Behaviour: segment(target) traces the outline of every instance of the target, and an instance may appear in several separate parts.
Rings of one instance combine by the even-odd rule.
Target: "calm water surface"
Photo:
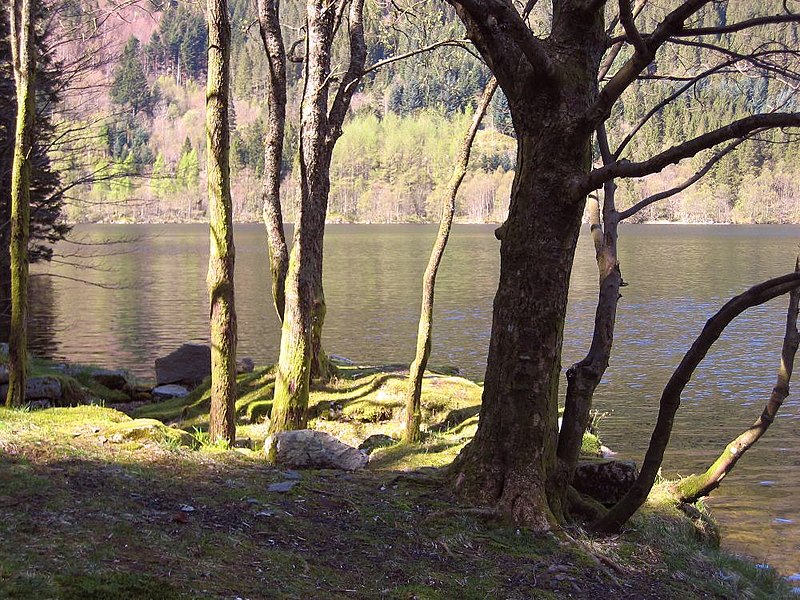
[[[620,304],[614,353],[607,376],[596,397],[596,408],[613,413],[602,422],[603,441],[623,456],[641,461],[656,415],[661,389],[704,323],[729,297],[764,279],[792,270],[800,227],[656,226],[622,227],[619,256],[626,284]],[[90,271],[55,265],[33,271],[92,280],[121,289],[96,288],[60,277],[35,276],[32,293],[32,335],[36,353],[51,357],[130,369],[142,377],[153,378],[153,361],[186,341],[208,341],[205,279],[208,250],[207,227],[199,225],[159,226],[84,226],[75,232],[91,239],[136,239],[132,244],[111,247],[120,252],[97,261],[103,270]],[[430,226],[332,226],[326,232],[325,287],[328,310],[324,339],[327,351],[362,362],[408,362],[413,355],[422,274],[436,229]],[[757,418],[774,383],[785,321],[785,297],[747,312],[728,328],[686,390],[664,466],[665,475],[688,474],[706,466],[730,439]],[[726,546],[774,565],[786,575],[800,572],[800,402],[791,395],[768,434],[741,462],[709,502],[722,525]],[[491,305],[497,282],[499,244],[493,237],[493,226],[456,226],[438,280],[432,364],[458,365],[468,377],[482,380],[491,322]],[[256,224],[237,227],[236,296],[240,337],[239,353],[263,365],[277,360],[280,326],[272,308],[263,229]],[[580,359],[588,349],[596,298],[597,276],[590,240],[584,231],[577,253],[565,339],[564,366]]]

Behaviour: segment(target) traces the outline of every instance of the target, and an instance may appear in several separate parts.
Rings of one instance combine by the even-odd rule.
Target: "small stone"
[[[359,445],[358,449],[364,451],[368,454],[371,454],[376,449],[394,445],[399,441],[385,434],[373,434],[368,437]]]
[[[186,513],[194,512],[195,510],[194,506],[188,505],[181,505],[180,507],[180,511]]]
[[[237,374],[252,373],[255,367],[254,361],[251,358],[247,357],[237,358],[236,361],[237,370]]]
[[[301,475],[298,471],[292,470],[287,470],[282,473],[282,474],[285,479],[290,480],[299,480],[301,479]]]
[[[284,481],[282,482],[275,483],[268,485],[267,490],[269,492],[285,493],[291,490],[297,483],[297,481]]]
[[[152,398],[155,400],[165,400],[177,397],[185,397],[189,392],[185,387],[174,384],[169,384],[156,387],[151,392]]]

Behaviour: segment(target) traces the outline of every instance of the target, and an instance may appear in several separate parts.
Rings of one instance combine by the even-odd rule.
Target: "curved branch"
[[[769,399],[761,414],[753,425],[728,444],[723,452],[711,466],[703,474],[690,476],[678,482],[672,489],[681,502],[694,502],[705,496],[718,487],[723,479],[735,466],[739,460],[764,434],[773,422],[779,410],[789,393],[789,383],[792,375],[795,357],[800,341],[800,334],[797,328],[798,308],[800,304],[800,289],[791,290],[781,355],[781,361],[776,382]],[[800,260],[796,265],[795,271],[800,270]]]
[[[695,155],[700,152],[732,139],[742,137],[760,129],[791,127],[800,127],[800,113],[769,113],[753,115],[733,122],[725,126],[704,134],[668,149],[647,160],[639,162],[632,162],[625,160],[617,161],[594,170],[578,183],[578,188],[587,193],[599,187],[605,182],[618,177],[641,177],[661,171],[664,167]]]
[[[800,287],[800,273],[795,272],[758,284],[727,302],[705,325],[701,333],[687,352],[665,387],[661,397],[658,417],[639,476],[630,490],[606,515],[592,524],[592,528],[599,531],[617,531],[645,501],[652,487],[663,460],[664,453],[672,431],[675,414],[680,405],[681,395],[697,367],[724,330],[736,317],[749,308],[757,306]]]
[[[669,189],[652,195],[640,201],[629,208],[620,212],[618,217],[620,221],[627,219],[652,204],[659,201],[673,196],[685,190],[704,177],[718,161],[731,152],[748,138],[743,137],[737,139],[716,153],[706,162],[704,166],[679,185]]]

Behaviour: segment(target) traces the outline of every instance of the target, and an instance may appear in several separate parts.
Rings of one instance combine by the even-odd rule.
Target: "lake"
[[[624,457],[641,461],[656,417],[661,389],[705,322],[727,299],[759,281],[792,271],[800,233],[800,226],[727,226],[631,225],[620,228],[620,265],[625,280],[611,365],[597,393],[594,407],[611,413],[601,423],[603,442]],[[143,378],[154,378],[154,360],[187,341],[208,341],[206,281],[208,228],[201,225],[123,226],[78,226],[72,236],[83,239],[84,245],[61,244],[62,255],[97,254],[97,259],[64,259],[84,263],[84,268],[63,264],[34,268],[31,295],[31,342],[35,353],[52,358],[126,368]],[[326,231],[324,280],[328,310],[323,339],[326,351],[365,363],[409,362],[413,356],[423,273],[436,228],[428,225],[329,225]],[[685,391],[664,465],[664,475],[689,474],[707,466],[728,441],[757,419],[774,384],[785,322],[786,297],[746,312],[726,330]],[[722,526],[725,546],[777,567],[786,576],[800,571],[800,401],[792,393],[765,438],[751,450],[708,501]],[[456,225],[438,279],[431,365],[457,365],[467,377],[482,380],[490,331],[492,301],[497,284],[499,253],[492,226]],[[280,330],[271,302],[265,236],[259,224],[237,226],[236,298],[240,333],[239,353],[265,365],[277,359]],[[597,289],[597,270],[587,229],[581,237],[572,278],[570,304],[565,334],[564,368],[583,357],[589,346]],[[105,240],[124,242],[106,246],[85,245]],[[104,287],[74,281],[89,280]]]

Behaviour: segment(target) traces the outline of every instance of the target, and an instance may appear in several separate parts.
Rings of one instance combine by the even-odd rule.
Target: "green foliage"
[[[206,54],[207,42],[207,34],[205,21],[202,13],[197,6],[186,3],[176,3],[168,2],[160,20],[158,30],[154,32],[145,50],[152,64],[161,73],[173,73],[178,83],[182,79],[200,79],[206,70],[207,58]]]
[[[141,60],[141,49],[139,40],[135,37],[131,37],[126,44],[114,73],[114,77],[110,91],[110,99],[116,104],[131,111],[131,116],[135,117],[140,111],[150,115],[155,105],[156,97],[153,93],[148,83]]]

